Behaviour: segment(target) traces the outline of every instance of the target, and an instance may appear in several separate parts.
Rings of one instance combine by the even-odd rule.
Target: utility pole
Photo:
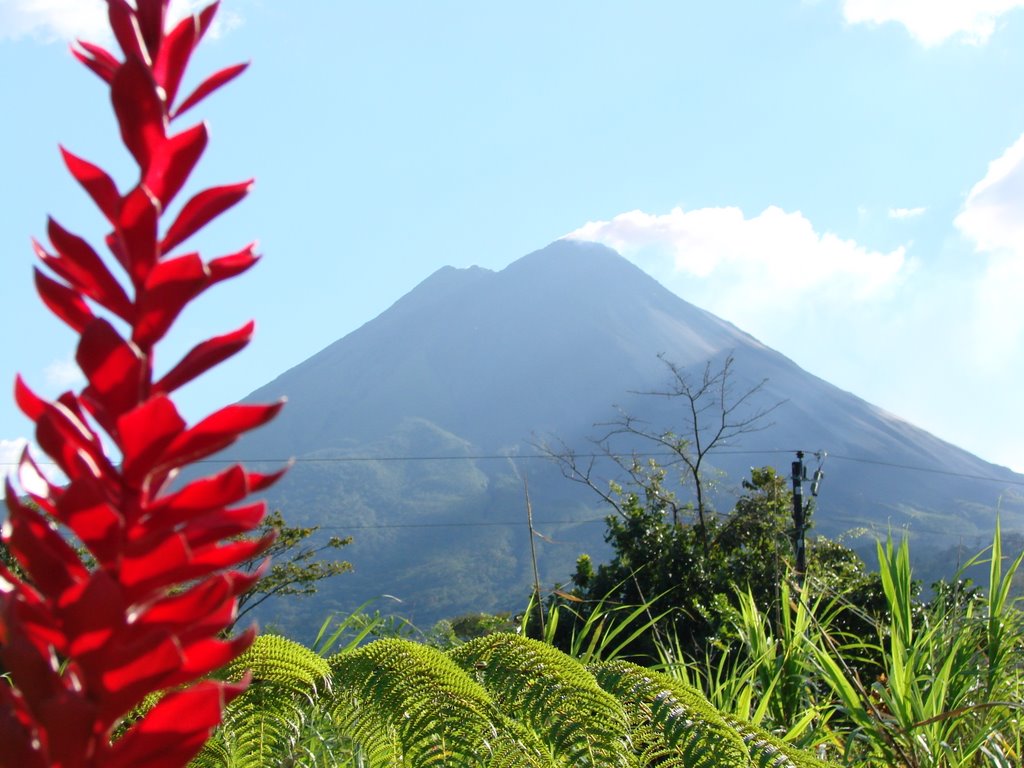
[[[541,638],[546,639],[545,617],[541,594],[541,589],[535,543],[536,533],[533,524],[532,506],[529,493],[527,477],[524,473],[524,492],[526,504],[527,520],[530,538],[530,546],[534,580],[534,592],[536,603],[536,608],[540,626]]]
[[[803,463],[804,451],[796,451],[797,460],[792,463],[793,501],[793,516],[794,526],[792,537],[796,562],[795,566],[797,583],[802,591],[806,569],[805,534],[807,525],[803,497],[803,482],[806,478],[806,471]]]

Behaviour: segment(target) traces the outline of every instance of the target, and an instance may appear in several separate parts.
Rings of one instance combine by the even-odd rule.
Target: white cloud
[[[1024,134],[1000,156],[989,164],[986,175],[971,189],[961,212],[955,220],[955,225],[986,259],[985,270],[975,290],[975,307],[970,316],[976,328],[977,350],[981,362],[991,370],[997,370],[1003,366],[1007,356],[1015,355],[1024,342],[1024,314],[1020,309],[1021,298],[1024,294],[1024,175]]]
[[[106,39],[109,35],[106,16],[106,4],[101,0],[0,0],[0,38],[18,39],[29,36],[45,41],[84,39]]]
[[[925,207],[915,207],[913,208],[890,208],[888,211],[889,218],[898,220],[901,219],[914,218],[920,216],[925,213],[926,209]]]
[[[15,40],[26,37],[32,37],[44,42],[53,42],[58,40],[71,41],[78,39],[108,43],[110,39],[105,0],[0,0],[0,40],[5,38]],[[170,0],[169,15],[172,23],[209,4],[207,0]],[[241,18],[237,12],[221,8],[210,32],[210,37],[219,37],[224,31],[240,26]]]
[[[970,44],[981,45],[987,42],[995,30],[999,18],[1017,8],[1024,8],[1024,0],[843,0],[843,13],[847,22],[880,24],[890,22],[902,23],[911,35],[924,46],[934,46],[956,37]]]
[[[238,12],[232,11],[227,11],[221,7],[218,11],[217,15],[206,36],[206,39],[219,39],[229,32],[238,28],[244,23],[244,19]]]
[[[49,364],[44,371],[44,375],[47,385],[54,390],[61,392],[83,384],[85,380],[76,363],[70,360],[57,360]]]
[[[773,205],[749,219],[736,207],[706,208],[688,211],[678,208],[663,216],[634,211],[615,216],[611,221],[589,222],[566,237],[602,242],[627,256],[685,297],[737,323],[757,327],[768,313],[778,318],[788,306],[799,306],[803,315],[810,305],[824,303],[837,309],[881,297],[913,269],[902,246],[887,253],[869,249],[829,232],[819,233],[801,212],[788,213]]]
[[[985,176],[970,190],[963,209],[955,221],[957,228],[975,243],[979,251],[990,252],[1014,252],[1024,255],[1024,153],[1024,134],[999,157],[990,163]]]
[[[916,288],[908,280],[916,267],[902,246],[887,252],[874,250],[830,232],[819,232],[803,214],[772,206],[749,218],[737,207],[706,208],[689,211],[677,208],[661,216],[634,210],[607,221],[590,222],[567,237],[595,240],[614,248],[683,299],[730,322],[817,375],[869,398],[875,393],[863,384],[865,360],[882,366],[896,340],[906,333],[905,296]],[[898,413],[898,402],[878,401]]]
[[[772,207],[753,217],[736,208],[676,209],[662,216],[635,211],[580,227],[570,237],[596,240],[616,249],[681,297],[733,323],[813,373],[979,454],[1024,471],[1013,431],[1001,434],[999,424],[1017,424],[1024,416],[1013,382],[1021,380],[1022,365],[1016,352],[1024,347],[1024,314],[1018,309],[1024,288],[1024,227],[1013,216],[1014,210],[1024,210],[1024,136],[975,185],[956,227],[993,250],[980,255],[966,254],[951,274],[937,258],[919,261],[909,257],[906,246],[885,252],[816,228],[803,214]],[[966,395],[986,404],[982,410],[948,407]]]

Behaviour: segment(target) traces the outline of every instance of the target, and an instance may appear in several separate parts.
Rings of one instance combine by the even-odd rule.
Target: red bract
[[[190,352],[158,376],[154,349],[189,302],[213,285],[247,270],[257,260],[253,246],[205,262],[198,253],[169,253],[248,193],[251,181],[214,187],[192,194],[169,225],[161,217],[187,181],[207,145],[208,133],[202,124],[174,132],[171,122],[242,71],[244,64],[211,74],[186,98],[175,104],[189,57],[214,18],[216,4],[166,30],[167,0],[107,0],[110,24],[123,59],[93,44],[81,42],[74,55],[108,85],[122,140],[139,167],[138,183],[123,194],[103,169],[63,149],[64,164],[113,227],[105,238],[114,270],[92,245],[51,219],[47,228],[49,247],[34,241],[34,250],[49,274],[36,270],[36,287],[45,304],[80,337],[75,358],[88,383],[79,393],[67,392],[51,403],[37,396],[19,377],[14,390],[18,406],[36,424],[36,441],[68,479],[62,486],[46,478],[26,451],[17,471],[19,490],[9,481],[5,489],[9,515],[1,535],[28,577],[22,580],[0,565],[0,668],[9,671],[12,686],[0,680],[0,766],[23,768],[90,768],[97,766],[185,766],[218,723],[224,704],[244,688],[203,679],[249,645],[252,632],[227,640],[221,634],[236,620],[237,598],[259,577],[230,570],[267,549],[270,540],[245,538],[262,521],[263,504],[243,504],[249,494],[266,488],[281,475],[250,473],[237,466],[173,489],[170,484],[184,466],[218,452],[274,416],[280,406],[229,405],[190,427],[170,399],[176,389],[248,345],[253,324],[197,343]],[[159,703],[112,742],[125,717],[153,692],[166,692]],[[81,545],[92,558],[88,567],[76,547]]]

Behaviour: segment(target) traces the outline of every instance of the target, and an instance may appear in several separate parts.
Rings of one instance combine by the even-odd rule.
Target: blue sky
[[[166,366],[198,339],[257,320],[257,339],[241,356],[183,391],[184,412],[193,419],[244,395],[372,318],[443,265],[500,268],[566,234],[600,240],[614,247],[684,298],[730,320],[812,372],[984,458],[1024,471],[1024,99],[1024,0],[723,0],[713,3],[577,0],[504,3],[223,0],[219,26],[193,62],[193,78],[238,60],[253,60],[247,73],[188,117],[208,119],[213,137],[192,187],[257,178],[254,194],[195,241],[208,257],[259,239],[265,258],[251,273],[206,295],[186,316],[164,351]],[[67,42],[77,36],[104,42],[103,3],[91,0],[0,0],[0,246],[4,267],[0,296],[8,318],[0,382],[20,372],[37,391],[52,396],[75,383],[72,335],[43,309],[31,286],[31,236],[43,238],[46,214],[98,244],[106,228],[60,163],[57,143],[109,169],[126,187],[132,180],[101,83],[69,56]],[[0,460],[10,456],[31,431],[8,397],[0,398]]]

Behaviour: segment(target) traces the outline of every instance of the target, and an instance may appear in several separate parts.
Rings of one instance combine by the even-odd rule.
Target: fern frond
[[[590,669],[600,686],[623,704],[630,718],[635,749],[642,757],[641,765],[677,766],[681,768],[710,768],[720,766],[750,766],[747,748],[739,734],[698,691],[666,676],[624,661],[611,661],[591,665]]]
[[[475,676],[493,697],[502,711],[536,733],[558,758],[573,766],[600,766],[604,768],[629,764],[631,752],[628,740],[628,722],[623,708],[615,698],[601,689],[592,675],[576,660],[545,643],[511,634],[491,634],[453,649],[448,653],[458,665]]]
[[[252,680],[247,690],[226,708],[222,724],[190,765],[194,768],[262,768],[269,765],[290,765],[296,743],[309,712],[316,706],[318,694],[330,690],[330,668],[326,661],[300,644],[279,636],[263,635],[257,637],[250,648],[231,663],[223,672],[224,678],[234,681],[251,671]]]
[[[804,750],[799,749],[780,738],[755,725],[725,713],[724,718],[740,735],[747,747],[752,765],[762,768],[834,768],[832,764],[821,760]]]
[[[335,689],[335,721],[345,734],[359,745],[369,766],[477,766],[489,768],[501,766],[552,766],[534,736],[502,716],[487,691],[440,651],[402,639],[385,639],[330,659]]]
[[[623,661],[612,661],[591,665],[591,670],[602,687],[623,702],[631,718],[634,743],[641,758],[641,765],[676,766],[688,768],[710,768],[714,766],[755,766],[759,768],[829,768],[829,764],[750,723],[719,711],[696,689],[666,675]]]
[[[272,683],[301,694],[314,695],[326,685],[330,684],[331,668],[325,659],[303,645],[284,637],[275,635],[259,635],[247,650],[235,659],[225,670],[224,675],[227,680],[236,681],[242,678],[247,671],[252,673],[253,681]]]

